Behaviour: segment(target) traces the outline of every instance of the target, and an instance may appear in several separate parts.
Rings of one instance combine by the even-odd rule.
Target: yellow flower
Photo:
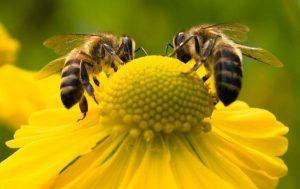
[[[52,84],[46,87],[42,85],[46,85],[53,82],[57,82],[58,77],[56,78],[48,79],[42,82],[35,81],[34,76],[34,72],[28,72],[11,65],[5,65],[8,63],[12,63],[15,61],[17,50],[18,52],[20,46],[18,41],[10,37],[3,25],[0,23],[0,91],[0,120],[11,125],[15,129],[19,128],[19,124],[25,124],[30,114],[36,111],[46,107],[46,100],[50,101],[49,100],[49,94],[53,95],[54,88]]]
[[[288,132],[288,128],[278,121],[272,113],[262,109],[250,108],[247,104],[238,101],[227,107],[218,104],[215,108],[206,88],[199,76],[195,74],[189,75],[181,74],[188,66],[175,59],[157,56],[148,56],[132,61],[107,80],[98,91],[97,95],[100,105],[90,109],[85,120],[79,122],[75,121],[82,116],[77,107],[70,110],[59,108],[46,109],[35,113],[30,116],[28,123],[15,133],[15,138],[6,144],[12,148],[20,149],[0,164],[0,188],[81,188],[136,189],[145,188],[172,189],[215,188],[275,188],[279,179],[287,173],[287,167],[279,157],[287,151],[287,140],[283,135]]]
[[[61,106],[57,95],[59,92],[59,85],[56,84],[59,82],[59,76],[55,76],[42,80],[35,80],[35,72],[26,71],[12,65],[4,65],[0,67],[0,120],[5,122],[12,126],[14,130],[15,129],[19,128],[21,124],[25,124],[27,122],[29,115],[36,111],[43,109],[47,107]]]
[[[10,37],[8,33],[2,24],[0,22],[0,65],[8,63],[13,63],[15,60],[16,54],[19,49],[19,45],[18,41]]]

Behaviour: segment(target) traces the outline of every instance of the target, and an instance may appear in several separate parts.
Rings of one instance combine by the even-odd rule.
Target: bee
[[[46,40],[43,44],[47,47],[54,50],[57,53],[64,56],[50,62],[38,72],[37,76],[38,80],[47,77],[53,74],[61,72],[61,83],[60,87],[61,91],[61,100],[64,106],[68,109],[78,103],[83,116],[80,120],[84,119],[88,111],[88,103],[84,94],[85,90],[94,100],[98,104],[96,97],[95,99],[94,89],[90,81],[90,76],[92,77],[95,85],[99,87],[100,83],[96,76],[102,71],[108,72],[112,70],[117,71],[119,65],[123,65],[133,59],[136,51],[135,46],[135,42],[132,38],[125,36],[118,38],[110,33],[101,33],[97,34],[80,34],[60,35],[54,36]]]
[[[180,32],[175,35],[173,39],[173,43],[174,51],[168,55],[171,56],[177,56],[178,59],[185,63],[192,59],[196,61],[195,65],[185,73],[190,73],[196,71],[203,64],[208,73],[202,78],[204,82],[212,75],[214,77],[216,93],[217,99],[222,101],[225,106],[227,106],[236,100],[242,87],[242,78],[243,74],[242,61],[243,55],[263,63],[276,67],[281,67],[284,65],[273,54],[264,49],[245,46],[237,43],[245,41],[247,37],[248,27],[237,23],[229,24],[219,23],[221,24],[205,24],[196,26],[184,32]]]

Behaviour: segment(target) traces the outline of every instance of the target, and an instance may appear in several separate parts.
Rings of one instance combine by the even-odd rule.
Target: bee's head
[[[134,58],[135,48],[135,42],[132,38],[127,36],[124,36],[120,38],[120,41],[118,49],[117,54],[124,63],[126,63],[133,59]]]
[[[187,62],[191,59],[191,55],[188,49],[188,48],[183,46],[180,50],[178,50],[176,54],[178,59],[181,60],[181,61],[186,63]],[[184,43],[187,38],[188,38],[186,33],[182,32],[180,32],[176,34],[173,39],[173,45],[176,50],[180,45]],[[187,44],[186,45],[187,47]]]

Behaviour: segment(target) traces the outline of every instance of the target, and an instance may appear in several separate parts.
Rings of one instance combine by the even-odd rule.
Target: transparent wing
[[[211,25],[206,27],[209,28],[216,28],[220,30],[227,36],[231,39],[236,42],[242,42],[246,40],[247,38],[247,33],[249,32],[249,28],[247,26],[237,23],[220,23],[218,24]]]
[[[59,54],[63,55],[68,53],[73,49],[75,48],[83,45],[87,39],[88,39],[92,36],[96,36],[98,35],[84,34],[71,34],[67,35],[57,35],[50,38],[46,40],[43,44],[47,47],[54,50],[57,54]]]
[[[61,57],[61,58],[56,59],[50,62],[46,65],[39,71],[35,77],[37,78],[35,79],[42,79],[50,76],[57,73],[61,72],[65,62],[65,57]]]
[[[240,45],[236,46],[242,51],[242,53],[248,57],[263,63],[276,67],[282,67],[283,65],[281,61],[275,56],[270,52],[261,48],[257,48]]]

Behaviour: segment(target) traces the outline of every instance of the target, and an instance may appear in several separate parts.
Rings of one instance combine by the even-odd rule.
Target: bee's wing
[[[46,65],[39,71],[35,77],[37,78],[35,79],[42,79],[50,76],[57,73],[61,72],[65,62],[65,56],[54,60],[50,62]]]
[[[249,28],[247,26],[237,23],[218,23],[220,24],[216,24],[205,27],[206,28],[216,28],[220,30],[227,36],[231,39],[236,42],[242,42],[246,40],[247,38],[247,33],[249,32]]]
[[[58,35],[51,37],[45,41],[44,41],[43,45],[49,48],[54,50],[56,53],[64,55],[65,54],[69,53],[72,49],[82,46],[86,41],[88,39],[92,36],[96,36],[98,35],[86,34],[70,34],[66,35]]]
[[[237,47],[243,52],[241,53],[245,55],[248,57],[256,60],[263,63],[276,67],[283,67],[283,65],[281,61],[275,56],[270,52],[261,48],[248,47],[248,46],[241,45],[237,45]]]

